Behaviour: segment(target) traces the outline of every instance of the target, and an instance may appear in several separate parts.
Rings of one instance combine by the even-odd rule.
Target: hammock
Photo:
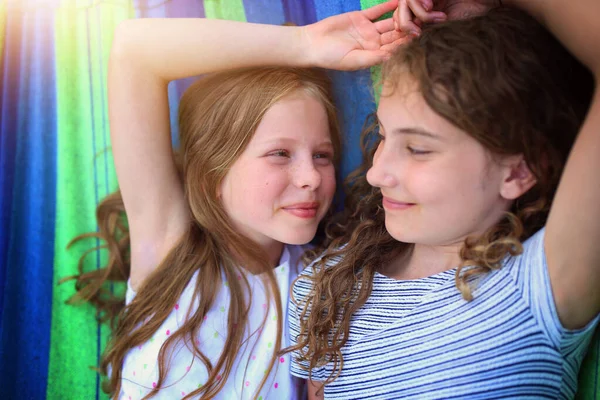
[[[107,399],[100,389],[99,377],[90,367],[97,364],[109,332],[107,326],[96,323],[91,306],[69,306],[64,303],[73,293],[73,284],[56,285],[60,279],[74,274],[78,257],[95,242],[80,244],[66,252],[66,245],[75,235],[96,229],[94,213],[98,201],[117,187],[110,149],[106,97],[107,60],[115,26],[124,19],[136,17],[202,17],[277,24],[288,22],[303,25],[338,13],[370,7],[381,0],[34,0],[0,0],[0,360],[0,399]],[[370,71],[333,72],[335,96],[347,138],[342,169],[344,177],[360,163],[358,136],[365,118],[375,107],[370,90],[372,79]],[[581,370],[578,399],[600,399],[600,338],[596,337]],[[175,122],[178,98],[191,81],[182,79],[169,85],[172,124],[176,135]],[[105,255],[92,255],[86,261],[89,268],[101,267]]]

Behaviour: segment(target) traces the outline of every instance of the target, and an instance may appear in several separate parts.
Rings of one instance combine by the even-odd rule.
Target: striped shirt
[[[477,283],[472,302],[464,301],[455,285],[455,270],[446,271],[426,278],[414,280],[395,280],[379,274],[375,275],[372,294],[365,304],[352,318],[348,342],[342,349],[344,365],[340,376],[324,388],[325,399],[489,399],[496,398],[529,399],[572,399],[577,389],[577,374],[599,317],[580,330],[566,330],[560,323],[553,299],[543,246],[544,229],[524,243],[523,254],[505,259],[502,269],[487,274]],[[302,307],[289,302],[290,338],[295,341],[299,332],[299,317]],[[302,303],[311,288],[308,280],[299,279],[293,287],[294,297]],[[312,371],[312,380],[324,381],[332,371],[330,364]],[[307,380],[308,374],[301,366],[293,354],[292,374]],[[307,268],[301,275],[311,274],[312,268]]]

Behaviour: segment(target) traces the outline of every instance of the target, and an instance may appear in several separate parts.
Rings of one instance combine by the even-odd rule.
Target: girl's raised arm
[[[590,68],[595,77],[596,87],[592,103],[566,165],[548,218],[545,239],[545,249],[552,288],[559,316],[565,328],[579,328],[584,326],[600,312],[600,181],[598,177],[600,170],[600,94],[598,90],[598,81],[600,77],[600,49],[595,40],[600,34],[600,2],[596,0],[580,0],[567,3],[556,0],[509,0],[504,3],[511,3],[529,12],[545,24],[571,52]]]
[[[172,80],[226,69],[265,65],[316,66],[343,69],[355,69],[367,67],[383,60],[402,35],[394,31],[392,19],[376,22],[370,21],[397,7],[397,0],[393,0],[364,11],[349,13],[327,19],[307,27],[285,27],[202,19],[143,19],[126,21],[117,28],[109,62],[108,85],[109,114],[112,145],[119,185],[128,217],[131,237],[131,283],[134,288],[158,265],[183,232],[189,219],[183,193],[172,155],[170,133],[167,83]]]

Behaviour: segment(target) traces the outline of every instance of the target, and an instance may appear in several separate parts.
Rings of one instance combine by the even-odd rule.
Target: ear
[[[505,163],[503,163],[505,167],[505,176],[500,190],[500,194],[504,199],[511,200],[515,200],[524,194],[537,183],[537,179],[531,171],[522,155],[508,157]]]

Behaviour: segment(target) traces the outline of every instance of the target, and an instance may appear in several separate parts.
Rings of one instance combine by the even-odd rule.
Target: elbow
[[[132,19],[128,19],[119,23],[115,30],[109,58],[109,63],[114,64],[116,63],[121,64],[124,62],[129,62],[135,59],[134,53],[135,51],[134,40],[136,20]]]

